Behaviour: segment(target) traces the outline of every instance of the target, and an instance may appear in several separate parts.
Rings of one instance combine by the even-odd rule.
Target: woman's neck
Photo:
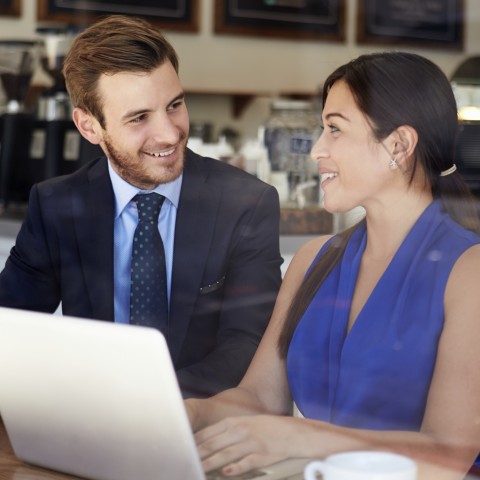
[[[431,193],[423,191],[416,194],[409,193],[401,196],[385,205],[379,206],[372,208],[366,208],[367,242],[364,254],[373,260],[384,260],[391,259],[418,219],[433,200]]]

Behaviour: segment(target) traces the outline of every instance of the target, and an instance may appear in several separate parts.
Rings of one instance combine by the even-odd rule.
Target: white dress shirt
[[[131,256],[134,232],[138,221],[137,205],[131,200],[136,194],[156,192],[164,196],[165,200],[161,209],[158,221],[158,228],[164,244],[167,276],[167,288],[168,298],[170,298],[171,280],[173,256],[175,225],[182,181],[182,175],[172,182],[160,185],[153,190],[145,191],[133,186],[121,178],[112,167],[109,160],[108,167],[115,197],[114,224],[114,309],[115,323],[129,323],[131,266]]]

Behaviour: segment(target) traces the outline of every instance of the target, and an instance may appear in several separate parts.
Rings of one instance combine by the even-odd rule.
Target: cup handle
[[[304,470],[304,480],[319,480],[318,473],[321,473],[323,476],[326,472],[326,466],[325,462],[321,461],[314,461],[307,464]]]

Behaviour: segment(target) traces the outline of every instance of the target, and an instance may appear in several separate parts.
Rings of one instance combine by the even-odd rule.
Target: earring
[[[390,160],[389,167],[390,165],[391,170],[395,170],[398,166],[397,160],[393,157]]]

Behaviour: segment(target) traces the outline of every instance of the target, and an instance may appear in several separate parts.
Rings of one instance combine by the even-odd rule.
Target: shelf
[[[291,208],[281,208],[280,227],[280,235],[304,235],[331,234],[333,231],[333,215],[322,208],[314,207],[303,208],[305,209]]]
[[[259,92],[245,91],[222,91],[220,90],[216,91],[189,89],[187,88],[185,93],[193,95],[208,95],[215,96],[222,95],[231,97],[232,101],[232,116],[235,118],[239,118],[250,104],[256,97],[270,97],[272,98],[279,97],[300,100],[308,100],[313,98],[317,94],[312,91],[303,91],[305,92],[298,91],[294,92],[290,91],[278,92],[266,92],[257,91]]]
[[[267,97],[274,98],[278,97],[301,100],[311,100],[317,93],[313,91],[251,91],[209,90],[205,89],[185,88],[186,95],[224,96],[231,97],[232,103],[232,117],[239,118],[250,104],[256,97]],[[31,85],[25,104],[29,107],[33,107],[38,98],[45,89],[45,85]]]

